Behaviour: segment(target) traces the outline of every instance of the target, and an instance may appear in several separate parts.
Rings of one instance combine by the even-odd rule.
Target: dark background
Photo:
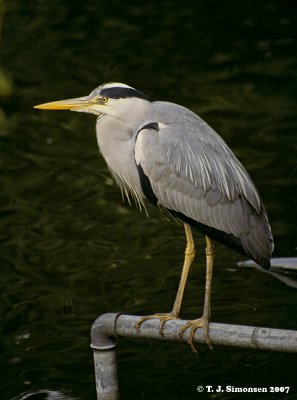
[[[167,221],[157,210],[149,207],[150,219],[121,200],[121,196],[98,153],[94,130],[95,120],[93,116],[67,112],[41,112],[33,109],[34,105],[43,102],[86,95],[99,84],[110,81],[124,82],[145,92],[153,99],[172,101],[189,107],[207,121],[227,142],[249,171],[264,200],[270,219],[276,243],[274,257],[296,257],[296,152],[297,148],[296,133],[296,2],[279,0],[259,1],[169,1],[144,3],[137,1],[81,1],[1,0],[0,5],[2,12],[0,46],[0,219],[0,330],[1,400],[46,399],[47,393],[51,400],[95,398],[94,370],[89,335],[92,322],[102,313],[119,311],[139,315],[171,309],[177,287],[184,250],[183,227]],[[122,340],[117,347],[121,399],[296,399],[296,355],[216,347],[213,352],[200,345],[198,356],[193,355],[185,344]],[[237,268],[237,262],[243,260],[240,255],[218,245],[213,287],[212,321],[297,330],[297,291],[277,279],[250,268]],[[203,239],[197,235],[197,260],[191,274],[182,311],[182,318],[198,317],[202,311],[204,280]],[[213,394],[197,393],[196,386],[205,384],[244,386],[291,386],[289,394],[263,395]]]

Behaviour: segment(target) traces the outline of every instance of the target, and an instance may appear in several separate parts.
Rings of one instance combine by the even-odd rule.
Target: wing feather
[[[161,206],[182,214],[193,220],[241,239],[244,250],[255,259],[264,258],[270,258],[272,249],[272,236],[265,211],[259,195],[248,174],[223,140],[203,121],[197,116],[185,108],[168,103],[158,102],[150,115],[151,121],[158,121],[160,130],[146,129],[140,129],[137,134],[135,146],[135,159],[137,164],[141,166],[145,174],[149,178],[152,189]]]

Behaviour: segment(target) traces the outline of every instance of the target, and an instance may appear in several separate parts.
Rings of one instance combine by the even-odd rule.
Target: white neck
[[[124,193],[128,196],[128,192],[132,193],[139,205],[143,204],[143,195],[140,183],[139,176],[135,160],[135,137],[147,113],[147,110],[151,107],[151,103],[147,102],[144,102],[144,113],[140,113],[137,121],[135,117],[133,119],[133,110],[131,110],[132,118],[131,118],[135,123],[133,127],[121,119],[109,115],[105,115],[97,119],[96,128],[96,132],[97,140],[100,151],[116,181]]]

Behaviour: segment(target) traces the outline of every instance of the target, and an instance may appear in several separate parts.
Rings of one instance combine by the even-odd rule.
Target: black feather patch
[[[128,98],[135,97],[149,101],[149,98],[143,93],[133,88],[126,87],[122,87],[118,86],[119,87],[111,87],[103,88],[100,93],[100,94],[109,98],[119,99],[120,98]]]
[[[137,167],[139,175],[141,187],[144,194],[148,201],[155,205],[157,204],[158,200],[154,193],[149,179],[145,174],[140,164],[137,164]],[[152,129],[158,131],[159,131],[159,126],[157,122],[152,122],[145,125],[140,128],[136,135],[136,141],[138,135],[142,130],[147,129]]]
[[[159,126],[157,122],[152,122],[150,123],[149,123],[145,125],[142,127],[141,128],[137,134],[142,130],[147,129],[153,129],[157,131],[159,131]]]
[[[149,179],[145,174],[141,166],[142,165],[137,165],[137,167],[139,175],[141,187],[144,194],[148,201],[154,205],[156,205],[158,201],[158,200],[154,193]]]

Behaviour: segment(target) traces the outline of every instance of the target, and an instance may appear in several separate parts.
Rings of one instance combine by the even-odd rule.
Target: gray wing
[[[155,102],[148,121],[144,124],[144,129],[140,129],[136,137],[135,155],[136,163],[142,168],[143,172],[148,179],[159,205],[179,213],[199,223],[233,236],[240,239],[244,251],[263,266],[266,260],[271,258],[272,246],[272,235],[266,214],[258,193],[248,174],[223,140],[201,119],[189,110],[171,103]],[[150,127],[149,122],[157,123],[154,129]]]

